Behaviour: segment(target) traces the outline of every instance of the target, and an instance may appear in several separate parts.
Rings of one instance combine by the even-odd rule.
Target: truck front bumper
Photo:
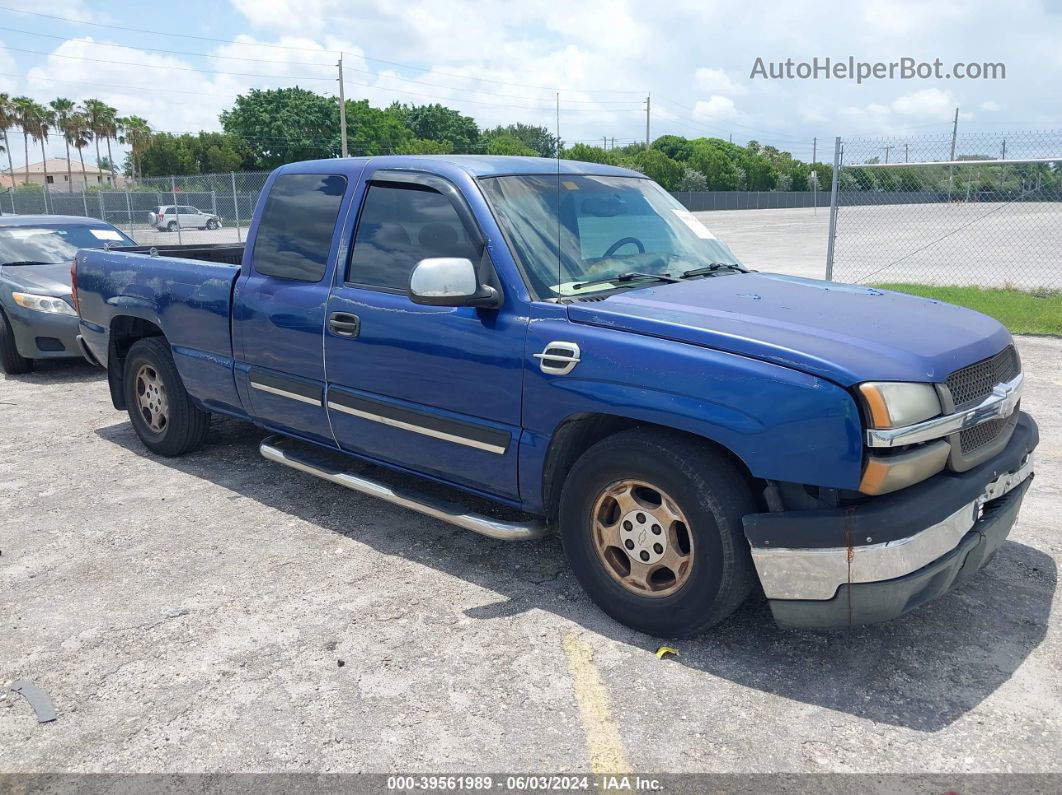
[[[899,492],[838,509],[778,512],[745,516],[744,524],[759,577],[776,621],[784,627],[839,627],[875,623],[903,615],[967,580],[987,563],[1008,536],[1033,475],[1032,452],[1038,442],[1038,430],[1032,418],[1022,412],[1006,449],[991,459],[964,473],[946,472]]]

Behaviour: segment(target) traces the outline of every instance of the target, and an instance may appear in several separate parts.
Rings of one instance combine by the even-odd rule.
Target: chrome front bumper
[[[842,585],[878,582],[900,578],[919,570],[954,550],[977,523],[983,504],[1001,498],[1033,475],[1033,456],[1030,452],[1016,470],[1001,475],[988,483],[981,494],[942,520],[908,537],[874,544],[870,538],[852,539],[852,545],[820,548],[752,547],[752,558],[768,600],[830,600]]]

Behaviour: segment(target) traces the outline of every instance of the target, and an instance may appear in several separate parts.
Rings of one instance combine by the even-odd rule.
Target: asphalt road
[[[204,450],[180,459],[159,459],[141,447],[124,416],[110,408],[103,374],[79,363],[45,365],[32,375],[0,379],[0,682],[28,678],[48,692],[58,711],[57,721],[39,725],[23,697],[6,691],[0,699],[0,771],[583,771],[627,768],[635,771],[1062,772],[1062,648],[1057,585],[1062,505],[1062,341],[1026,338],[1019,340],[1027,376],[1026,406],[1041,422],[1040,470],[1011,539],[975,581],[902,620],[849,632],[795,632],[776,629],[763,602],[752,602],[705,637],[673,643],[680,654],[661,660],[653,654],[661,642],[615,624],[588,602],[567,570],[557,539],[509,546],[270,464],[256,454],[261,431],[234,421],[216,421]]]

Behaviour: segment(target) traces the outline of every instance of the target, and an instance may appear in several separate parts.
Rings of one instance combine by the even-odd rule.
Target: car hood
[[[70,271],[70,263],[60,263],[43,265],[17,265],[0,267],[0,279],[13,288],[55,295],[69,294],[71,290]]]
[[[601,299],[567,305],[570,321],[644,334],[726,351],[771,362],[818,375],[845,386],[869,380],[939,382],[959,368],[997,353],[1010,341],[1010,333],[996,321],[982,314],[941,302],[865,287],[766,273],[741,273],[634,289]]]

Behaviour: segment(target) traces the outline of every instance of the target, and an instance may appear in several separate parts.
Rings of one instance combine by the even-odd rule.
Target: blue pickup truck
[[[642,174],[603,165],[532,158],[450,156],[334,159],[285,165],[268,178],[245,245],[137,252],[81,250],[72,269],[85,355],[107,369],[111,396],[150,451],[171,457],[201,445],[214,413],[251,421],[270,432],[260,450],[270,460],[493,537],[519,541],[557,529],[574,573],[591,598],[615,620],[657,636],[679,636],[705,631],[760,588],[782,626],[827,627],[869,623],[899,616],[967,580],[986,564],[1008,535],[1030,482],[1038,427],[1019,407],[1024,375],[1010,334],[995,321],[966,309],[880,290],[750,271],[698,219]],[[472,511],[409,478],[367,477],[351,456],[483,497],[512,511]]]

